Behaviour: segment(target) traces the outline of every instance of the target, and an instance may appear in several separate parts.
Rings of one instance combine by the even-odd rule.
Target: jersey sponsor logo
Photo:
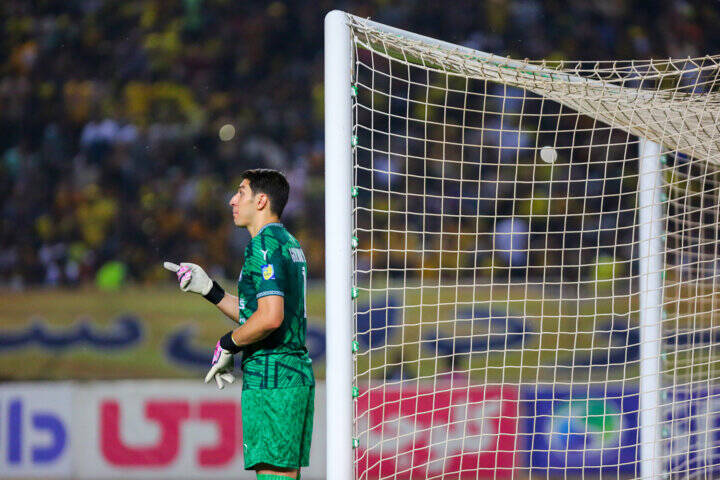
[[[275,274],[274,269],[272,264],[262,265],[262,275],[265,280],[268,280],[275,279]]]
[[[289,248],[288,250],[290,254],[293,261],[294,262],[306,262],[305,257],[303,251],[299,248]]]
[[[238,301],[239,303],[239,309],[242,310],[246,308],[246,302],[244,298],[243,297],[239,297]]]
[[[264,261],[267,261],[267,255],[269,250],[261,250],[263,249],[259,250],[263,253],[263,257]]]

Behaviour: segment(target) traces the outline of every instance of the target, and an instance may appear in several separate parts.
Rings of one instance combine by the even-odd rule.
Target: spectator
[[[221,182],[258,163],[287,170],[294,188],[286,217],[308,252],[311,276],[320,277],[323,271],[323,219],[322,16],[328,5],[251,1],[241,3],[212,1],[164,2],[148,1],[131,7],[125,2],[70,0],[61,3],[6,0],[0,3],[0,42],[7,55],[0,57],[0,275],[14,285],[73,285],[93,278],[98,268],[109,261],[123,259],[132,281],[152,281],[162,259],[198,256],[218,266],[232,264],[243,240],[228,234],[227,210],[206,201],[221,192],[230,195],[236,185]],[[541,2],[533,0],[479,2],[452,9],[439,2],[368,2],[352,0],[344,5],[347,10],[429,35],[507,55],[579,59],[684,56],[713,51],[718,13],[707,2],[678,0],[653,6],[653,15],[648,16],[646,2]],[[511,195],[530,196],[498,165],[484,164],[481,175],[466,185],[462,172],[448,179],[447,172],[431,164],[426,185],[406,179],[423,171],[405,157],[419,154],[413,144],[408,152],[399,150],[377,160],[376,184],[400,195],[425,192],[428,202],[403,221],[434,239],[469,226],[440,218],[477,208],[481,221],[468,223],[484,228],[490,217],[512,214],[514,206],[503,199]],[[512,164],[532,141],[518,124],[488,123],[489,142],[503,149],[503,161]],[[520,219],[498,222],[498,238],[510,266],[527,264],[520,251],[528,246],[528,226]],[[571,215],[577,206],[559,206],[554,177],[548,204],[569,216],[567,221],[549,220],[551,232],[580,229],[580,219]],[[446,145],[461,140],[459,132],[452,132],[428,148],[428,158],[444,158]],[[591,207],[604,212],[603,222],[625,223],[617,212],[627,206],[625,200],[611,208],[597,200]],[[505,113],[517,113],[525,101],[521,91],[507,90],[516,98],[505,103]],[[218,140],[219,125],[233,123],[237,135],[226,144]],[[473,152],[475,162],[486,161],[487,152]],[[567,249],[583,240],[566,235]],[[438,198],[441,190],[457,199],[443,202]],[[434,91],[433,103],[443,104],[442,92]],[[404,259],[390,258],[390,265],[404,265]],[[412,106],[419,115],[425,107],[417,103]],[[406,104],[396,100],[393,109]],[[428,109],[431,117],[441,110]]]

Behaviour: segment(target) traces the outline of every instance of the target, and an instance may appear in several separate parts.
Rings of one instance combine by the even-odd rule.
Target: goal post
[[[351,393],[352,381],[352,321],[353,317],[351,300],[352,280],[351,246],[352,226],[352,207],[351,196],[353,164],[351,146],[352,127],[351,86],[351,61],[352,55],[350,31],[346,14],[339,11],[331,11],[325,18],[324,87],[325,107],[325,275],[326,360],[326,398],[327,478],[350,479],[353,475],[352,440],[352,424],[353,418]]]
[[[325,145],[327,478],[523,478],[532,474],[569,479],[599,473],[602,478],[680,478],[720,473],[720,422],[720,321],[715,290],[720,277],[720,138],[717,95],[720,57],[654,61],[519,61],[440,41],[334,10],[325,17]]]
[[[651,141],[640,140],[639,145],[638,205],[639,255],[639,278],[640,372],[639,386],[640,416],[640,438],[641,478],[657,478],[662,472],[662,455],[660,449],[660,427],[662,423],[660,406],[661,380],[660,366],[662,327],[662,273],[664,269],[664,246],[662,242],[664,231],[661,195],[663,191],[661,171],[661,146]]]

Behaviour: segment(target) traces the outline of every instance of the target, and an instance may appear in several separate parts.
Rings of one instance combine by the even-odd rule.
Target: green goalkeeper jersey
[[[306,302],[307,267],[305,257],[299,242],[279,223],[270,223],[262,227],[245,249],[245,262],[238,281],[239,320],[242,325],[257,310],[259,297],[278,295],[284,297],[284,316],[282,324],[268,336],[260,341],[245,347],[242,364],[244,377],[242,389],[275,388],[314,385],[314,380],[311,363],[305,344],[307,319]]]

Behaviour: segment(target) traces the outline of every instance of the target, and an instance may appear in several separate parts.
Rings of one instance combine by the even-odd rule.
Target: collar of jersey
[[[282,223],[278,222],[273,222],[265,225],[259,230],[256,236],[260,234],[264,230],[268,227],[273,226],[278,226],[282,227],[283,225]]]

